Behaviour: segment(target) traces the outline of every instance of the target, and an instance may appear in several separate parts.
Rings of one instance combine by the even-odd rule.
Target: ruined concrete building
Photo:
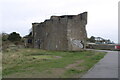
[[[33,46],[34,48],[38,48],[48,50],[56,50],[71,51],[75,51],[80,50],[84,48],[85,48],[86,39],[87,37],[86,29],[87,19],[87,12],[82,13],[77,15],[72,15],[56,16],[51,16],[51,18],[40,23],[32,23],[33,35]]]

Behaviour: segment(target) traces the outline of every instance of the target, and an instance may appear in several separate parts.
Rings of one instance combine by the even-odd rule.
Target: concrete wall
[[[85,45],[87,36],[86,30],[86,27],[85,27],[87,23],[87,14],[85,11],[85,13],[74,16],[72,19],[68,19],[67,29],[67,33],[68,45],[68,49],[71,50],[76,50],[74,51],[79,50],[80,50],[86,47],[84,47],[86,44]]]
[[[66,29],[67,31],[66,27],[67,29],[66,25],[67,21],[66,18],[62,19],[60,19],[54,16],[55,17],[51,17],[51,20],[48,20],[43,23],[40,24],[36,26],[37,25],[33,25],[34,44],[34,48],[39,48],[49,50],[67,50],[68,47],[67,46],[68,42],[67,44],[67,33]]]
[[[88,45],[88,47],[86,48],[97,49],[110,50],[115,50],[115,45],[117,44],[96,44],[92,45]]]
[[[69,50],[71,51],[76,50],[80,50],[84,48],[87,36],[85,25],[87,24],[87,14],[86,12],[78,15],[72,15],[56,16],[50,16],[52,17],[48,20],[43,21],[45,22],[39,23],[35,23],[31,24],[33,25],[33,41],[34,45],[33,43],[34,48],[37,48],[49,50],[66,50],[64,51]]]

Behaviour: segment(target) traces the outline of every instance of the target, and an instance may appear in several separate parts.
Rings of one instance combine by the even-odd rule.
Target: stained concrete
[[[80,50],[84,48],[85,48],[87,35],[86,29],[87,19],[87,12],[82,13],[77,15],[71,15],[55,16],[51,16],[51,18],[40,23],[34,23],[32,24],[33,28],[32,26],[33,32],[33,47],[36,48],[44,49],[49,50],[58,50],[67,51],[65,50],[72,51]]]

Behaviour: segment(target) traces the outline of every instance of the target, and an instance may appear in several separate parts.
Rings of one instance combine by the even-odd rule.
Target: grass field
[[[106,53],[102,52],[88,51],[76,51],[78,52],[70,51],[49,51],[37,49],[21,49],[17,50],[10,50],[7,52],[3,52],[3,77],[12,78],[79,78],[93,66],[102,58],[103,58]]]

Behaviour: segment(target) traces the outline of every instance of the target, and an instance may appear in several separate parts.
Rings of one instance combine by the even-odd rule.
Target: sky
[[[119,0],[0,0],[0,28],[1,32],[11,33],[12,32],[16,32],[20,33],[21,36],[25,36],[25,35],[29,34],[29,31],[32,27],[32,23],[37,22],[42,22],[45,20],[50,18],[50,16],[54,15],[58,16],[65,15],[76,15],[87,11],[88,13],[88,22],[86,26],[87,33],[88,37],[92,36],[106,38],[104,39],[109,39],[117,43],[118,41],[118,4]]]

